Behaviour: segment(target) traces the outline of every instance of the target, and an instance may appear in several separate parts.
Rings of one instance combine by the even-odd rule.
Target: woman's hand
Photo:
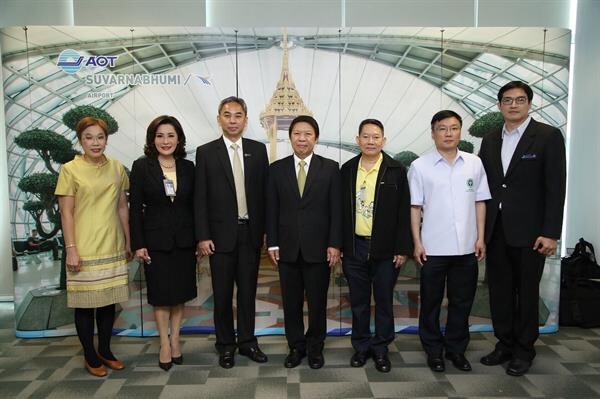
[[[66,249],[67,253],[66,260],[66,266],[68,271],[75,273],[80,271],[81,267],[80,262],[80,258],[78,254],[77,248],[73,246]]]
[[[148,253],[147,248],[141,248],[137,250],[136,249],[135,256],[137,257],[147,264],[149,264],[151,263],[151,259]]]

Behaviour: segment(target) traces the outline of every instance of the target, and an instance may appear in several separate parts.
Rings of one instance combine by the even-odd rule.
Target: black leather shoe
[[[235,366],[234,352],[227,351],[222,353],[221,353],[219,357],[219,364],[222,368],[229,369]]]
[[[496,349],[480,359],[481,363],[487,366],[492,366],[499,365],[511,360],[511,354],[507,352],[499,350],[500,349]]]
[[[310,368],[313,369],[320,369],[324,364],[324,358],[322,353],[318,353],[313,355],[309,353],[308,359],[308,363]]]
[[[306,355],[306,351],[301,351],[297,349],[291,349],[284,362],[284,367],[289,368],[294,368],[298,366]]]
[[[171,363],[178,365],[182,365],[183,363],[183,355],[181,355],[177,357],[172,357],[171,361],[173,362]]]
[[[268,357],[257,347],[250,347],[246,348],[240,348],[239,351],[240,355],[246,356],[247,357],[251,360],[258,363],[264,363],[268,361]]]
[[[444,372],[445,370],[445,366],[443,358],[440,356],[428,356],[427,360],[427,364],[432,371],[437,372]]]
[[[445,354],[445,358],[451,361],[455,367],[459,370],[464,371],[471,371],[472,369],[471,365],[468,360],[467,360],[463,354],[457,354],[448,352]]]
[[[351,367],[360,367],[364,366],[366,362],[369,355],[368,352],[366,352],[356,351],[351,358],[350,363]]]
[[[532,362],[530,361],[519,359],[514,357],[510,362],[506,371],[506,374],[513,376],[520,376],[524,375],[528,371],[531,366]]]
[[[389,372],[391,369],[391,363],[388,357],[387,353],[379,353],[373,355],[373,359],[375,364],[376,369],[380,372],[385,373]]]

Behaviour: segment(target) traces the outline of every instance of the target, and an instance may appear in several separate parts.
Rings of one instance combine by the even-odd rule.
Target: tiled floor
[[[0,305],[0,398],[169,398],[222,398],[231,399],[254,398],[376,398],[440,397],[463,398],[506,397],[600,398],[600,329],[587,330],[563,327],[557,334],[543,335],[538,342],[536,360],[529,374],[518,378],[507,376],[502,367],[485,367],[477,360],[493,347],[493,336],[488,333],[473,333],[467,356],[472,362],[474,372],[464,373],[456,370],[448,363],[446,373],[433,373],[427,368],[417,335],[399,334],[390,349],[393,368],[389,374],[378,373],[370,360],[364,368],[351,368],[348,363],[353,352],[348,337],[327,338],[325,353],[326,366],[320,370],[311,370],[305,363],[295,369],[287,370],[282,365],[287,349],[284,336],[259,337],[260,346],[269,356],[269,363],[259,365],[236,355],[236,367],[227,371],[219,367],[214,350],[214,336],[188,335],[183,337],[184,366],[175,366],[167,373],[157,367],[157,338],[114,337],[113,350],[127,365],[124,371],[110,371],[107,378],[93,378],[83,368],[82,352],[76,337],[33,339],[18,339],[14,337],[12,304],[4,303]]]

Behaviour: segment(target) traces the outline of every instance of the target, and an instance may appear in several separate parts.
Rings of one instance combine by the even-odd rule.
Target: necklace
[[[159,162],[160,166],[166,169],[173,169],[175,166],[175,160],[171,165],[167,165],[163,164],[159,159]]]

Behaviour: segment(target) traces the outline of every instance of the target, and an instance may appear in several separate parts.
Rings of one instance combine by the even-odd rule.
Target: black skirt
[[[176,248],[171,251],[157,251],[147,250],[151,259],[151,264],[144,264],[145,273],[147,288],[147,299],[148,303],[154,306],[174,306],[191,300],[197,296],[196,277],[196,263],[195,248]]]

